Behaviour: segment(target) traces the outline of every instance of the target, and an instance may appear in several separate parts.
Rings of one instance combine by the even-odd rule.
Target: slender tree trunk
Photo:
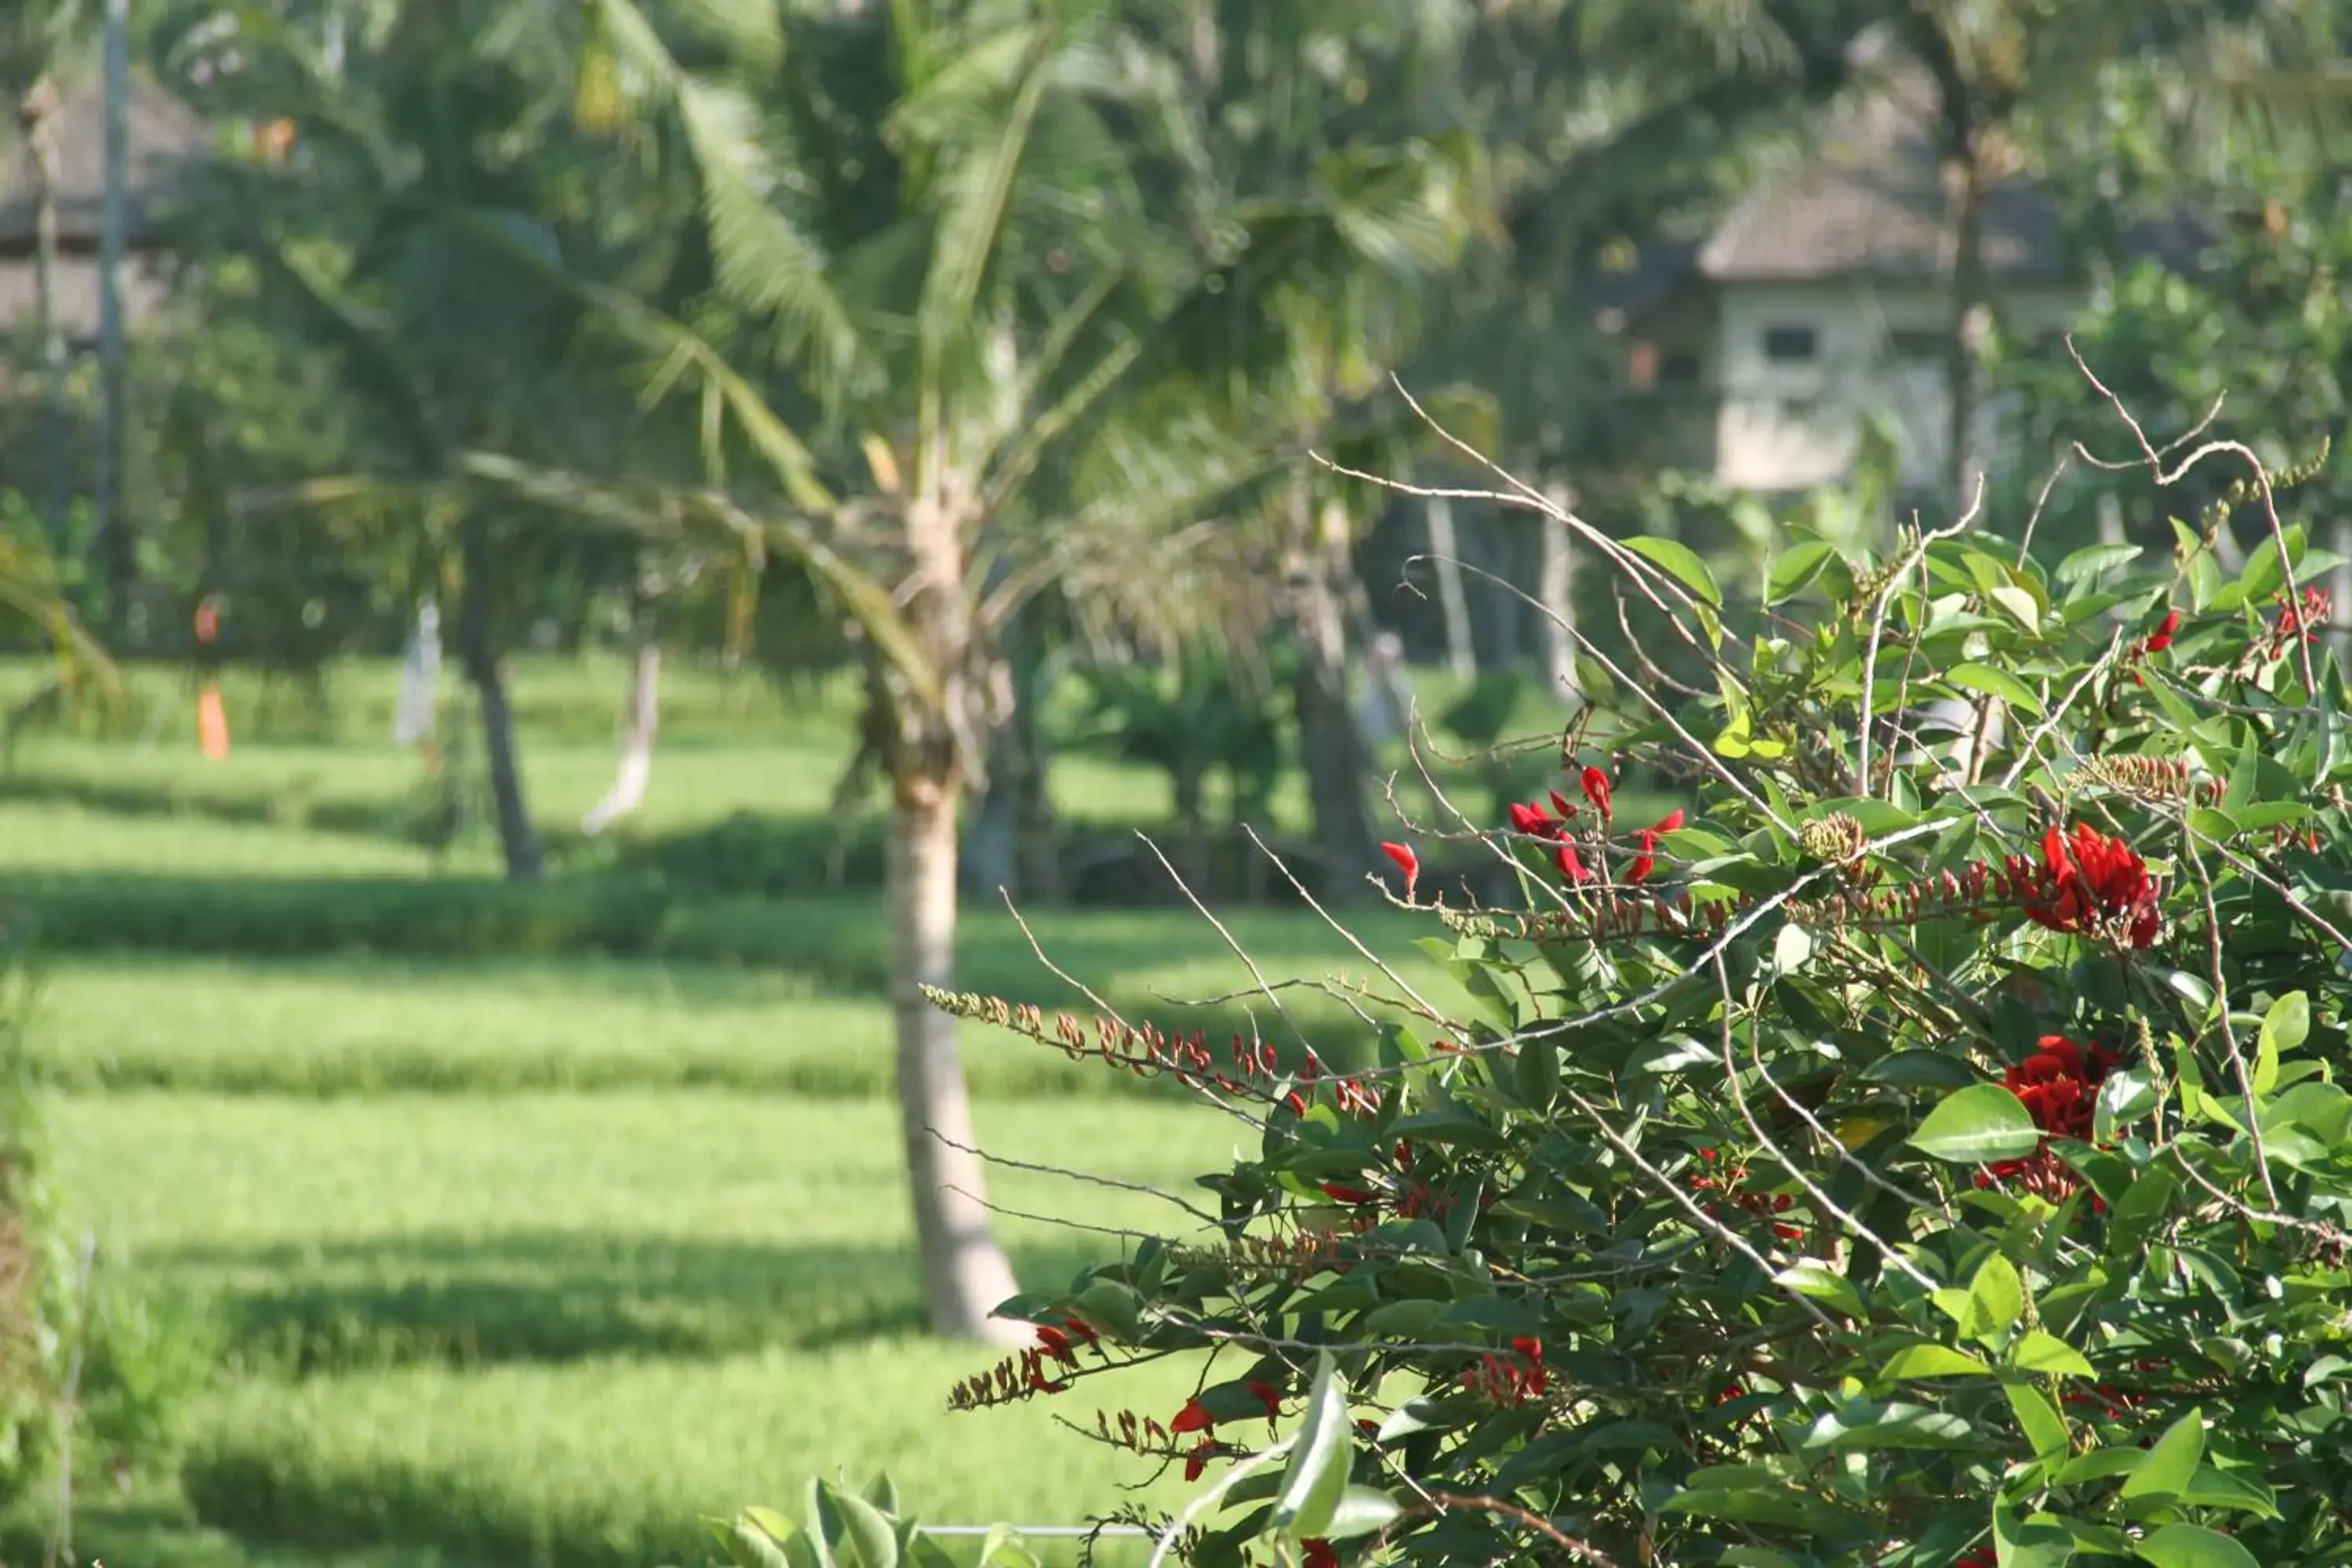
[[[897,704],[890,764],[895,809],[887,868],[893,949],[891,990],[896,1032],[896,1079],[909,1190],[930,1326],[940,1335],[1014,1344],[1034,1341],[1029,1326],[991,1316],[1017,1289],[1009,1260],[992,1236],[967,1088],[961,1065],[957,1020],[924,997],[925,986],[951,990],[958,905],[958,806],[964,782],[963,748],[972,742],[971,632],[961,529],[954,512],[933,498],[912,503],[905,525],[918,585],[908,604],[909,619],[942,685],[945,711],[923,711],[909,695]]]
[[[59,239],[57,100],[53,80],[45,76],[36,83],[18,109],[30,151],[34,185],[36,310],[43,367],[43,433],[46,487],[45,521],[53,554],[62,564],[71,543],[68,535],[69,492],[66,407],[67,356],[57,292]]]
[[[478,695],[485,758],[497,824],[509,879],[520,882],[538,882],[544,875],[543,853],[529,818],[517,757],[512,714],[497,643],[494,621],[495,587],[486,531],[478,522],[468,520],[462,533],[464,579],[457,633],[464,669]]]
[[[968,1092],[961,1065],[956,1018],[934,1006],[922,994],[922,986],[951,987],[957,912],[957,832],[955,791],[943,781],[919,781],[920,787],[900,789],[887,864],[893,938],[892,1001],[896,1025],[898,1102],[930,1326],[937,1334],[960,1338],[1027,1342],[1026,1327],[989,1317],[1017,1288],[1008,1259],[992,1237],[987,1208]]]
[[[128,422],[128,346],[123,298],[128,214],[128,0],[105,0],[103,38],[103,140],[104,186],[101,212],[100,280],[101,415],[92,522],[105,563],[110,619],[118,629],[127,633],[135,624],[131,615],[138,566],[135,537],[124,496],[125,440]]]
[[[1574,632],[1576,623],[1573,599],[1574,564],[1570,530],[1551,516],[1540,516],[1538,584],[1538,598],[1546,610],[1542,627],[1545,669],[1553,692],[1566,699],[1580,695],[1577,659],[1579,647]],[[1563,513],[1572,509],[1573,496],[1566,485],[1556,481],[1547,487],[1547,500]]]
[[[1434,565],[1447,646],[1449,670],[1457,679],[1468,682],[1477,675],[1477,664],[1461,564],[1461,553],[1450,500],[1433,496],[1425,502],[1429,545]]]
[[[1990,325],[1990,301],[1983,252],[1983,203],[1987,175],[1987,154],[1980,137],[1970,134],[1952,169],[1955,213],[1951,293],[1952,322],[1948,360],[1948,486],[1953,506],[1965,506],[1981,470],[1981,456],[1977,449],[1978,414],[1983,397],[1985,341]]]
[[[1293,492],[1293,529],[1299,559],[1295,569],[1293,619],[1300,647],[1292,689],[1318,844],[1327,875],[1324,897],[1342,900],[1360,893],[1360,874],[1375,868],[1379,855],[1364,796],[1369,763],[1349,694],[1344,573],[1346,565],[1345,516],[1335,509],[1325,509],[1318,524],[1303,480]]]

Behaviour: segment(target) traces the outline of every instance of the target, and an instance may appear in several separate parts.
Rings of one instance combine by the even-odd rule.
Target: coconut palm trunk
[[[959,890],[959,809],[965,784],[963,761],[975,739],[965,717],[975,706],[966,673],[973,665],[961,519],[953,508],[928,496],[908,504],[905,530],[918,584],[908,602],[908,625],[940,682],[937,706],[899,701],[891,775],[894,812],[886,868],[890,914],[897,1089],[911,1205],[931,1329],[943,1336],[1025,1344],[1032,1338],[1024,1325],[992,1318],[992,1310],[1017,1289],[1009,1260],[992,1233],[955,1017],[931,1004],[925,989],[952,990]]]

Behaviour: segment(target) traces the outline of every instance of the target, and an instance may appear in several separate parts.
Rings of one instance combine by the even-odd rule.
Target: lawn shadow
[[[552,1363],[599,1358],[709,1359],[769,1348],[818,1349],[877,1336],[920,1332],[925,1325],[916,1259],[910,1247],[734,1242],[555,1231],[525,1231],[484,1237],[431,1234],[378,1241],[248,1248],[176,1248],[150,1255],[152,1268],[224,1281],[214,1299],[233,1356],[255,1369],[295,1377],[435,1363],[466,1369],[501,1363]],[[1077,1237],[1010,1246],[1017,1275],[1033,1288],[1057,1289],[1107,1253],[1099,1240]]]

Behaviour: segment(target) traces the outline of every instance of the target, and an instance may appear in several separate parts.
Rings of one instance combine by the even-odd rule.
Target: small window
[[[1764,353],[1768,361],[1776,363],[1795,363],[1813,362],[1818,353],[1818,332],[1812,326],[1780,325],[1767,327],[1763,335]]]
[[[1687,388],[1696,385],[1700,378],[1700,358],[1696,353],[1689,350],[1669,352],[1660,363],[1657,374],[1658,384],[1664,387]]]
[[[1896,363],[1907,365],[1927,365],[1942,363],[1949,357],[1949,339],[1946,334],[1930,330],[1903,329],[1890,331],[1891,347]]]

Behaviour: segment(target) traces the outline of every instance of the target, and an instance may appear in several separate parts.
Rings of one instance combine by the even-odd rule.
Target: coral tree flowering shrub
[[[2036,1568],[2106,1560],[2188,1568],[2352,1563],[2352,858],[2344,837],[2352,721],[2303,582],[2331,564],[2283,526],[2230,578],[2190,528],[2168,562],[2099,545],[2047,567],[1989,533],[1907,532],[1878,561],[1800,537],[1771,567],[1763,615],[1738,633],[1706,568],[1671,541],[1631,541],[1616,563],[1661,626],[1713,668],[1712,695],[1664,705],[1625,679],[1568,747],[1559,792],[1497,822],[1412,824],[1396,857],[1439,956],[1473,1003],[1457,1015],[1393,971],[1360,994],[1378,1066],[1344,1079],[1266,1048],[1288,1028],[1270,991],[1266,1040],[1218,1048],[1114,1020],[1087,1028],[980,997],[937,999],[1088,1059],[1180,1080],[1255,1146],[1121,1260],[1003,1310],[1041,1325],[1040,1348],[956,1391],[961,1407],[1048,1399],[1075,1429],[1198,1483],[1165,1539],[1190,1562],[1712,1563]],[[1516,861],[1525,899],[1511,909],[1470,906],[1423,864],[1442,838]],[[1177,1410],[1125,1409],[1119,1370],[1174,1352],[1209,1352],[1198,1390]],[[1679,808],[1648,827],[1620,821],[1611,790],[1633,765],[1677,783]],[[1967,716],[1930,737],[1911,720],[1933,701]]]

